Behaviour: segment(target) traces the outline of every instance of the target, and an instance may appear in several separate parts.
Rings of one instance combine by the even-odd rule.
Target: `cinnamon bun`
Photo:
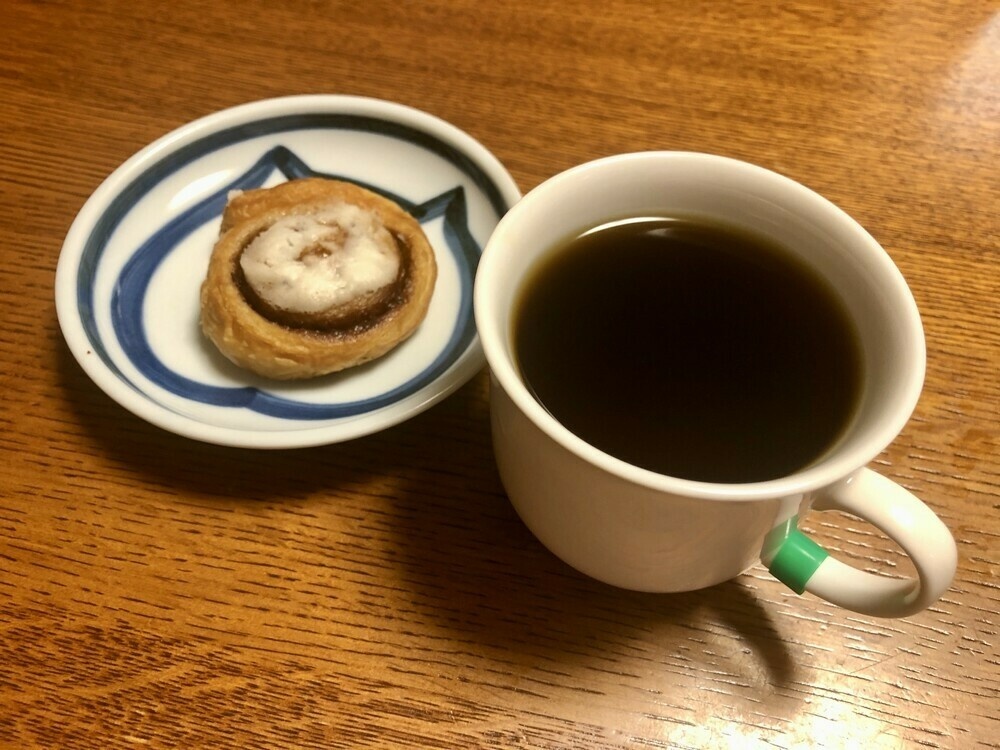
[[[433,251],[417,221],[394,202],[350,183],[311,177],[231,195],[201,290],[201,325],[205,334],[229,360],[258,374],[277,379],[310,378],[346,369],[382,356],[412,334],[425,317],[435,285],[437,270]]]

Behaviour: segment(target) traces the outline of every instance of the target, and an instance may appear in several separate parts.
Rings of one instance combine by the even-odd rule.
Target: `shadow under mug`
[[[874,616],[901,617],[920,611],[940,597],[950,584],[958,562],[954,539],[939,518],[909,491],[865,467],[902,430],[919,397],[925,369],[925,344],[918,310],[903,277],[879,244],[842,210],[804,186],[768,170],[726,157],[684,152],[645,152],[608,157],[568,170],[537,186],[509,211],[492,234],[478,266],[474,297],[475,319],[491,373],[491,420],[495,455],[502,482],[517,512],[540,541],[571,566],[608,584],[641,591],[674,592],[702,588],[736,577],[760,559],[777,578],[801,595],[806,590],[839,606]],[[709,216],[762,233],[800,256],[836,289],[857,325],[865,364],[862,400],[847,435],[819,461],[789,476],[748,484],[719,484],[679,479],[636,467],[598,450],[562,426],[529,392],[518,372],[512,348],[512,310],[525,279],[540,256],[568,238],[601,224],[629,216]],[[837,560],[797,528],[797,517],[809,509],[843,511],[875,525],[901,546],[915,565],[917,578],[892,578],[865,572]]]

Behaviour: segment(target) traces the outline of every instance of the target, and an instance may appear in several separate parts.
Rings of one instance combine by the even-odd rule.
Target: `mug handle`
[[[798,594],[807,591],[838,606],[864,614],[880,617],[904,617],[922,610],[938,599],[949,587],[957,568],[957,549],[954,539],[942,521],[918,498],[896,483],[869,469],[862,469],[846,480],[820,491],[810,506],[818,511],[839,510],[871,523],[900,545],[916,567],[917,578],[891,578],[862,571],[831,557],[827,551],[797,528],[797,516],[792,517],[773,529],[765,542],[763,559],[772,574]]]

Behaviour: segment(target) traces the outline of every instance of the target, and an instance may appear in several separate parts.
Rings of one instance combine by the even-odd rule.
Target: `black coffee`
[[[860,399],[862,372],[860,345],[853,322],[835,292],[812,270],[784,248],[748,232],[708,222],[659,218],[621,222],[598,228],[552,250],[532,272],[514,309],[514,346],[520,373],[540,403],[568,429],[594,446],[629,463],[667,475],[703,481],[737,483],[768,480],[790,474],[819,458],[841,436]]]

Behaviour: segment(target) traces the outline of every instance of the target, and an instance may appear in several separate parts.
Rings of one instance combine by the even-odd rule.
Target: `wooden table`
[[[5,4],[5,41],[0,57],[0,253],[0,357],[0,746],[15,748],[194,747],[735,747],[1000,748],[1000,526],[998,269],[1000,173],[1000,10],[990,1],[846,3],[794,0],[782,4],[601,2],[243,3],[14,2]],[[202,445],[146,424],[103,395],[68,353],[55,318],[52,277],[65,233],[84,201],[107,174],[139,148],[187,121],[234,104],[280,95],[314,92],[360,94],[409,104],[450,121],[487,145],[526,190],[565,168],[606,154],[647,149],[699,150],[744,158],[798,179],[839,204],[879,239],[906,276],[922,311],[929,345],[924,395],[903,434],[876,460],[877,468],[922,496],[955,532],[961,556],[955,584],[937,606],[903,621],[853,615],[787,591],[760,567],[713,589],[679,595],[647,595],[612,589],[566,568],[532,537],[509,506],[492,464],[484,372],[432,410],[374,436],[315,449],[263,452]],[[856,565],[887,572],[906,565],[889,540],[849,518],[813,515],[807,521],[819,541]]]

